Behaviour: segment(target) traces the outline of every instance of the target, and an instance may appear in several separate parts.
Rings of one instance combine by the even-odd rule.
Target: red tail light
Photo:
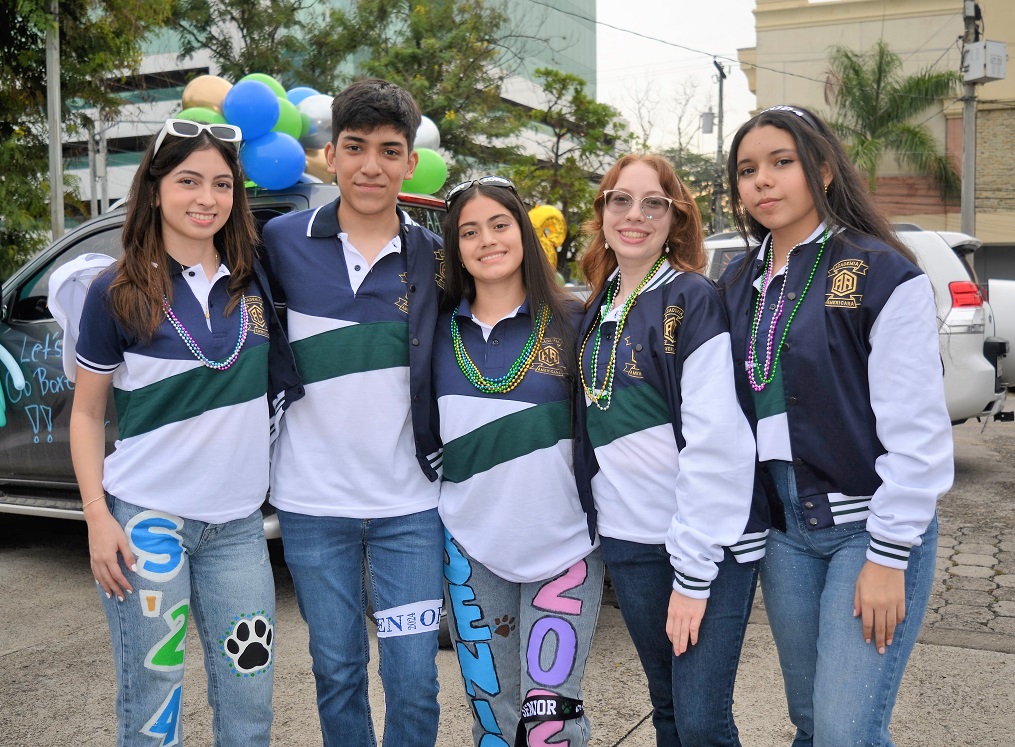
[[[974,283],[970,281],[957,281],[949,283],[949,287],[953,308],[960,307],[981,307],[983,304],[983,296],[978,286]]]

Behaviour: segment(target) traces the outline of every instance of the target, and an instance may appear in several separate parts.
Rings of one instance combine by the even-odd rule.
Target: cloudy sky
[[[685,126],[684,142],[698,152],[716,152],[716,135],[700,135],[698,113],[709,108],[718,109],[718,73],[713,64],[713,55],[725,67],[727,76],[724,86],[724,139],[727,144],[738,126],[747,119],[756,102],[737,63],[737,48],[755,46],[753,0],[597,0],[598,42],[598,99],[619,108],[637,131],[636,100],[640,98],[649,105],[645,108],[654,113],[651,141],[653,147],[662,148],[676,144],[676,109],[679,101],[688,99],[687,90],[693,91]]]

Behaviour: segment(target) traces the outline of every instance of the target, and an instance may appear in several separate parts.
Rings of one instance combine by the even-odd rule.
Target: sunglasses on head
[[[208,124],[179,119],[168,119],[156,139],[152,154],[154,158],[168,134],[178,137],[195,138],[203,132],[207,132],[213,137],[224,142],[240,143],[242,136],[242,131],[238,126],[227,124]]]
[[[450,189],[446,195],[445,199],[446,209],[450,209],[453,203],[466,191],[476,185],[484,185],[500,187],[508,189],[517,196],[517,191],[512,182],[508,179],[500,176],[490,175],[474,180],[463,182]]]

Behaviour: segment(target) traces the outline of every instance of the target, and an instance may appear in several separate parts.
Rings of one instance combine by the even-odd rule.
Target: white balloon
[[[425,148],[435,150],[439,148],[440,144],[440,134],[436,124],[429,118],[423,115],[421,123],[416,133],[415,148]]]
[[[311,95],[304,99],[297,105],[297,109],[310,119],[310,130],[299,139],[305,149],[321,149],[332,140],[332,108],[333,97],[325,94]]]

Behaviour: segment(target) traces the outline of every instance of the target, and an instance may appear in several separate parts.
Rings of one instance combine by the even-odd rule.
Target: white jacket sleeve
[[[866,558],[878,564],[903,569],[907,567],[910,549],[921,543],[923,534],[934,515],[938,498],[950,489],[954,474],[952,431],[945,400],[939,336],[933,292],[927,275],[920,275],[897,287],[883,308],[871,330],[868,369],[871,405],[876,418],[876,433],[886,452],[876,460],[875,468],[883,483],[872,498],[866,526],[871,536]]]

